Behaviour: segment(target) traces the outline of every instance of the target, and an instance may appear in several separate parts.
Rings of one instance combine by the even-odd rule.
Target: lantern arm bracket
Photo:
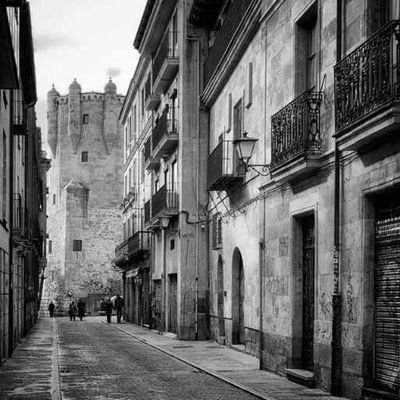
[[[256,172],[258,175],[265,176],[269,176],[271,173],[271,165],[269,164],[247,164],[246,166],[245,164],[246,171],[252,170]]]

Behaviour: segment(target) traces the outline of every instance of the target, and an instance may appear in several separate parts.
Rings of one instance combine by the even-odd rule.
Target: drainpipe
[[[342,312],[341,307],[342,300],[340,290],[340,265],[339,261],[340,231],[340,153],[336,142],[335,145],[334,187],[334,242],[333,265],[333,282],[332,305],[332,318],[331,365],[331,394],[339,396],[341,393],[342,357],[341,334],[341,316]],[[342,45],[342,0],[337,0],[337,35],[336,39],[337,43],[337,62],[341,61]]]
[[[163,267],[162,272],[162,310],[161,314],[162,318],[161,325],[162,331],[165,332],[166,328],[166,228],[162,227],[162,263]]]
[[[13,230],[14,222],[13,218],[14,214],[14,204],[13,200],[14,194],[14,141],[13,137],[14,133],[14,127],[13,123],[14,119],[14,90],[10,90],[10,122],[9,159],[9,208],[9,228],[10,226],[9,235],[9,312],[9,317],[8,336],[9,340],[8,347],[8,356],[11,357],[13,350],[13,267],[12,269],[13,261]]]

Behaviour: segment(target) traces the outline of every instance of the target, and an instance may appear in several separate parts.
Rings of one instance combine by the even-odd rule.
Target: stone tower
[[[123,161],[123,132],[117,119],[125,97],[117,94],[117,87],[111,80],[106,84],[104,93],[91,92],[82,94],[81,86],[76,80],[70,85],[68,95],[62,96],[53,87],[48,93],[48,143],[51,150],[51,167],[49,175],[48,212],[48,264],[42,305],[45,306],[51,300],[56,303],[59,311],[65,311],[71,299],[84,298],[89,312],[94,312],[98,309],[101,297],[115,294],[121,290],[120,276],[112,266],[115,246],[122,240],[119,206],[123,189],[122,173]]]

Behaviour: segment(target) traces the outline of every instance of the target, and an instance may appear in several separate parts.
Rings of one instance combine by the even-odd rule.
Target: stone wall
[[[119,205],[123,191],[123,140],[122,129],[116,118],[122,106],[123,97],[116,94],[116,87],[111,81],[106,85],[105,93],[82,93],[76,81],[70,87],[69,96],[49,95],[49,119],[57,122],[49,125],[48,137],[52,137],[52,149],[57,150],[53,153],[50,174],[48,212],[48,226],[49,238],[52,242],[52,253],[48,255],[48,264],[44,295],[47,299],[44,304],[51,300],[56,301],[58,311],[64,312],[70,300],[66,293],[68,289],[72,289],[74,299],[85,298],[89,295],[107,295],[122,292],[122,281],[120,275],[111,265],[115,255],[115,246],[122,241],[122,234]],[[81,245],[75,242],[76,247],[74,251],[74,241],[81,241]],[[87,162],[85,158],[84,151],[87,155]]]

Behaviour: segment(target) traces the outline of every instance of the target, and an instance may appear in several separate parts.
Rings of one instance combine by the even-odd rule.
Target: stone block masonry
[[[105,87],[105,93],[83,93],[76,79],[70,86],[68,95],[62,97],[53,87],[48,96],[48,139],[52,154],[52,166],[50,171],[48,213],[48,265],[44,290],[44,306],[51,300],[56,303],[56,312],[65,313],[71,300],[67,292],[73,293],[72,299],[77,300],[82,297],[90,305],[88,312],[95,313],[100,305],[91,299],[115,294],[123,289],[119,273],[113,268],[114,248],[122,239],[122,233],[119,209],[123,188],[123,184],[121,171],[123,166],[123,136],[121,127],[117,120],[124,98],[117,94],[116,85],[110,80]]]

